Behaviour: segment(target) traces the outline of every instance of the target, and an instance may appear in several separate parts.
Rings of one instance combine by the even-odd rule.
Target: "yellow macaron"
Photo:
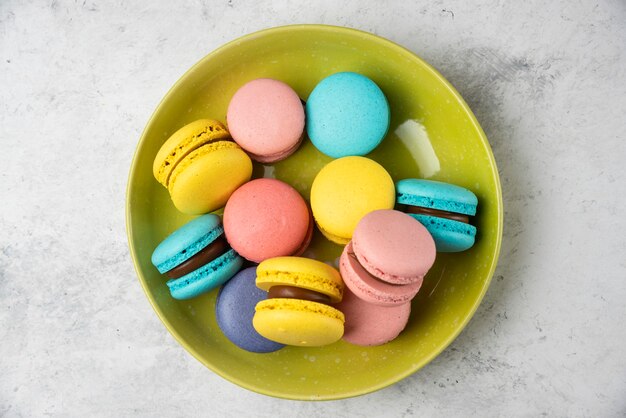
[[[257,268],[256,286],[268,292],[268,298],[256,304],[253,325],[256,331],[266,338],[283,344],[301,346],[321,346],[336,342],[343,336],[345,319],[343,313],[330,305],[342,300],[344,285],[339,272],[331,266],[316,260],[298,257],[276,257],[261,262]]]
[[[162,145],[155,158],[153,165],[153,173],[158,182],[166,187],[176,208],[185,214],[201,214],[211,212],[223,206],[234,190],[250,179],[252,172],[252,162],[248,156],[232,139],[225,126],[217,120],[201,119],[188,124],[177,131]]]
[[[321,232],[330,240],[336,243],[344,245],[348,243],[359,220],[368,213],[380,209],[393,209],[395,201],[395,189],[393,180],[387,171],[378,163],[368,158],[356,156],[350,156],[337,159],[326,165],[317,175],[312,183],[310,199],[313,216]]]

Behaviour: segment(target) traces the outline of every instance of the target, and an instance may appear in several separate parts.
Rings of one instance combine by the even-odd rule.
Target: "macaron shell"
[[[177,131],[162,145],[155,158],[153,165],[153,174],[158,181],[163,185],[167,187],[169,178],[172,171],[180,161],[190,153],[202,145],[221,140],[230,138],[230,135],[225,126],[219,121],[207,119],[200,119],[182,127]]]
[[[272,257],[293,255],[299,251],[309,237],[310,213],[306,202],[294,188],[284,182],[274,179],[261,178],[253,180],[245,184],[235,191],[226,204],[224,211],[224,226],[227,239],[231,246],[243,257],[254,262],[259,262]]]
[[[219,327],[229,340],[239,347],[249,352],[262,353],[274,352],[280,349],[285,345],[267,339],[260,335],[254,328],[252,324],[256,304],[267,297],[267,293],[257,288],[255,284],[256,267],[250,267],[238,273],[221,287],[216,300],[216,319]]]
[[[392,178],[381,165],[369,158],[352,156],[338,159],[331,162],[322,168],[313,181],[311,189],[311,206],[316,223],[325,236],[335,242],[341,244],[347,243],[351,238],[358,221],[369,212],[380,209],[392,209],[395,202],[395,190]]]
[[[435,260],[436,252],[435,244],[431,235],[425,227],[414,218],[402,212],[394,210],[378,210],[365,215],[359,222],[355,230],[352,241],[353,250],[360,263],[369,272],[380,279],[393,284],[406,284],[421,281],[432,266]]]
[[[253,157],[259,161],[270,162],[285,158],[296,150],[303,137],[305,118],[304,108],[298,95],[289,85],[277,80],[265,78],[250,81],[240,88],[233,96],[229,104],[227,112],[227,118],[229,129],[235,141]]]
[[[346,286],[358,297],[366,302],[384,306],[397,306],[409,302],[418,292],[422,284],[422,278],[416,282],[404,285],[395,285],[384,282],[373,277],[360,265],[356,259],[348,254],[354,251],[350,242],[345,248],[340,258],[340,269],[341,275]]]
[[[322,262],[312,259],[300,257],[276,257],[264,261],[258,265],[256,283],[257,287],[266,291],[273,286],[278,285],[296,286],[302,288],[316,291],[329,296],[332,302],[337,302],[341,300],[344,288],[344,283],[338,271],[334,268]]]
[[[408,321],[411,310],[411,306],[410,302],[395,306],[387,307],[366,302],[354,295],[348,287],[345,291],[343,300],[335,306],[345,314],[345,320],[343,340],[355,345],[366,346],[374,346],[386,343],[396,338],[405,327]]]
[[[472,225],[465,223],[444,218],[415,214],[408,214],[412,217],[420,222],[426,228],[433,238],[438,252],[459,252],[464,251],[474,246],[477,229]]]
[[[171,280],[167,282],[171,295],[176,299],[183,300],[192,298],[218,287],[235,275],[239,271],[243,265],[243,259],[232,249],[227,252],[210,263],[180,278]]]
[[[468,189],[455,185],[438,181],[418,179],[405,179],[397,182],[396,187],[397,199],[398,203],[403,204],[436,209],[451,212],[474,216],[476,212],[478,201],[476,195]]]
[[[168,188],[175,207],[180,211],[187,214],[199,214],[211,212],[224,206],[232,193],[240,186],[250,179],[252,172],[252,163],[249,157],[239,146],[232,142],[223,141],[201,147],[190,154],[175,168],[171,176]]]
[[[321,346],[331,344],[341,339],[344,331],[344,314],[331,306],[315,302],[294,299],[272,298],[259,302],[256,307],[256,312],[253,319],[253,325],[257,332],[266,338],[283,344],[299,346]]]
[[[341,72],[329,76],[322,80],[314,89],[307,100],[306,106],[307,122],[307,133],[313,144],[323,153],[334,158],[338,158],[352,155],[366,155],[377,147],[383,139],[388,131],[390,120],[390,112],[388,102],[380,88],[371,80],[363,75],[351,72]]]
[[[196,218],[190,221],[172,233],[159,244],[152,254],[151,260],[160,273],[164,273],[170,270],[176,266],[188,260],[224,233],[221,223],[221,219],[216,215],[208,214]]]

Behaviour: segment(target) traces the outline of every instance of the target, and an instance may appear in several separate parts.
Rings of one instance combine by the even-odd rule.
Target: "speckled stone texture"
[[[626,94],[626,4],[622,1],[431,1],[309,1],[305,12],[298,1],[188,1],[182,2],[28,1],[2,0],[0,12],[0,417],[56,416],[251,416],[345,417],[349,416],[614,417],[626,414],[626,203],[625,136]],[[506,214],[501,259],[488,294],[469,325],[444,353],[416,374],[384,390],[354,399],[321,403],[283,401],[245,391],[209,371],[175,342],[152,310],[136,278],[127,247],[124,213],[126,181],[134,149],[145,123],[166,91],[189,67],[214,48],[241,35],[270,26],[307,22],[350,26],[380,34],[418,53],[446,76],[470,104],[491,142],[500,169]]]

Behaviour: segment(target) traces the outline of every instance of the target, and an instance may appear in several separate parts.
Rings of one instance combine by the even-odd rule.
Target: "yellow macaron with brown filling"
[[[275,257],[261,262],[257,268],[256,286],[268,292],[268,298],[256,304],[253,325],[257,332],[266,338],[283,344],[299,346],[322,346],[336,342],[343,336],[345,319],[343,313],[331,305],[342,300],[344,284],[338,271],[329,265],[316,260],[299,257]]]
[[[250,179],[252,172],[252,162],[246,153],[234,142],[225,126],[219,120],[201,119],[184,126],[174,133],[161,147],[154,160],[153,173],[158,182],[166,187],[175,206],[181,212],[193,215],[207,213],[223,207],[233,191]]]

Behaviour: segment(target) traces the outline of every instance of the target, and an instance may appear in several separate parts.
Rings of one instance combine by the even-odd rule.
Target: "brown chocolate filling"
[[[461,222],[465,223],[469,223],[469,218],[467,215],[445,211],[431,208],[427,208],[416,206],[407,205],[405,212],[409,213],[418,214],[444,218]]]
[[[167,272],[166,275],[172,279],[176,279],[190,273],[214,260],[226,252],[229,247],[224,236],[221,236],[213,242],[189,259]]]
[[[312,290],[286,285],[277,285],[270,288],[268,294],[268,298],[288,298],[306,300],[324,304],[330,304],[331,301],[329,296]]]

